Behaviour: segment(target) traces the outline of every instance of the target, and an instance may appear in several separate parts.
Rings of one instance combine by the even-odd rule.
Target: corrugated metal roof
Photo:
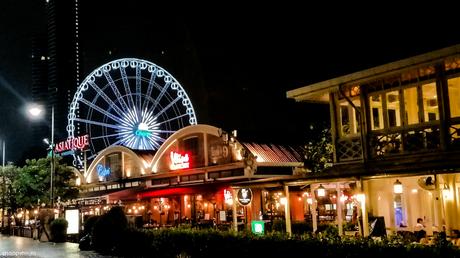
[[[303,162],[301,151],[294,148],[290,146],[282,146],[270,144],[245,143],[244,143],[240,143],[243,145],[255,156],[257,157],[257,162],[271,162],[275,163],[280,162]]]

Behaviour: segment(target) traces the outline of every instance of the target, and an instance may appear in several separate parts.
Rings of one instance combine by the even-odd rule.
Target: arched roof
[[[98,154],[91,164],[87,170],[87,174],[84,175],[85,179],[90,178],[92,172],[95,171],[95,168],[102,158],[109,154],[117,152],[121,152],[129,155],[138,166],[142,168],[147,168],[148,166],[148,162],[143,162],[144,160],[137,154],[132,150],[126,147],[117,145],[115,146],[110,146]]]
[[[160,148],[155,155],[151,163],[150,167],[152,172],[156,172],[156,168],[159,161],[163,155],[169,148],[175,142],[180,138],[184,136],[196,133],[203,133],[213,135],[219,137],[222,133],[221,129],[213,126],[202,124],[192,125],[183,128],[179,130],[173,134],[162,144]]]

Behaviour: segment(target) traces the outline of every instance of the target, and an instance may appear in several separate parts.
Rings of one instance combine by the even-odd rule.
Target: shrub
[[[101,216],[99,220],[96,221],[93,229],[92,240],[92,245],[95,250],[103,253],[114,252],[116,248],[120,246],[122,238],[124,233],[127,228],[128,222],[122,208],[118,206],[112,208],[109,212]]]
[[[306,234],[310,232],[312,232],[312,225],[310,222],[300,221],[293,221],[291,225],[292,233],[297,235]]]
[[[91,235],[95,224],[100,217],[101,216],[90,216],[84,223],[84,228],[83,235],[91,234],[89,235]]]
[[[50,225],[51,235],[51,241],[56,242],[65,242],[66,240],[67,233],[66,231],[68,226],[68,222],[64,219],[63,218],[60,218],[53,220]]]

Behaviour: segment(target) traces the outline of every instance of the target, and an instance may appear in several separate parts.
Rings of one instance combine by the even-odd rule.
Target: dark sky
[[[95,68],[111,60],[121,57],[135,57],[147,59],[163,67],[179,80],[188,93],[195,107],[199,122],[211,124],[229,130],[238,129],[242,138],[268,142],[290,143],[303,139],[306,126],[312,121],[327,119],[328,107],[295,103],[285,97],[286,91],[291,89],[451,45],[460,43],[460,32],[458,28],[458,15],[454,15],[452,6],[423,6],[417,9],[399,6],[309,6],[304,4],[297,6],[284,6],[280,4],[250,6],[246,3],[229,2],[220,6],[216,5],[173,8],[145,4],[153,1],[97,1],[81,0],[80,33],[85,40],[81,41],[83,78]],[[29,122],[21,112],[24,100],[30,99],[31,69],[31,36],[43,27],[45,13],[39,0],[2,0],[0,14],[0,136],[7,139],[7,160],[17,160],[26,149],[30,137]]]

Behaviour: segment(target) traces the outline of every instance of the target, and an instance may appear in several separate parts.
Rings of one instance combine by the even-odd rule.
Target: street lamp
[[[54,105],[52,106],[51,115],[51,140],[45,139],[42,140],[49,146],[49,150],[51,150],[51,160],[50,171],[51,175],[50,180],[50,194],[51,208],[55,207],[54,206],[54,192],[53,183],[54,179],[53,179],[55,171],[54,156]],[[27,112],[28,112],[30,118],[34,119],[38,119],[41,118],[43,113],[44,113],[44,109],[41,105],[35,104],[29,104],[27,108]]]

